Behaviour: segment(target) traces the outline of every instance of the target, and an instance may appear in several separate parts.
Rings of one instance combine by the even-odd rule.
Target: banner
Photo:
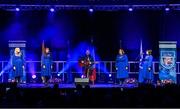
[[[10,60],[12,61],[12,57],[14,53],[14,49],[17,47],[21,49],[22,55],[25,61],[25,56],[26,52],[25,54],[26,49],[25,51],[26,45],[26,41],[20,41],[14,40],[16,41],[9,41],[10,56],[11,58]],[[25,83],[26,81],[26,73],[25,68],[23,72],[22,82]],[[8,80],[13,80],[14,78],[13,72],[12,69],[9,73],[9,77]]]
[[[169,80],[173,82],[173,83],[177,83],[176,74],[176,55],[177,57],[176,46],[177,42],[175,41],[159,41],[160,58],[159,69],[159,78],[161,81],[164,80]]]

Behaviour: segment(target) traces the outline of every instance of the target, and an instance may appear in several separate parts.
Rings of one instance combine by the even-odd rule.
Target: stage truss
[[[65,5],[67,4],[63,5],[50,5],[44,4],[46,5],[29,4],[0,4],[0,10],[13,11],[17,11],[16,8],[18,8],[22,11],[40,10],[50,10],[48,9],[52,8],[57,11],[60,10],[87,10],[92,9],[96,11],[111,11],[128,10],[130,8],[132,8],[134,10],[166,10],[164,9],[169,8],[171,10],[180,10],[180,4],[158,4],[148,5],[150,4],[146,5],[88,5],[90,4],[84,5]]]

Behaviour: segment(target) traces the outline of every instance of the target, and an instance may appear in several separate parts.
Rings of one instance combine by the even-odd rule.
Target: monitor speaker
[[[89,78],[75,78],[75,85],[83,85],[81,86],[89,85]]]

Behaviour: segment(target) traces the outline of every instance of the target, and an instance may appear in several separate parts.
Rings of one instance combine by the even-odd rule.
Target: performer
[[[141,60],[140,64],[139,77],[139,83],[152,83],[153,81],[153,73],[152,66],[153,56],[150,54],[152,54],[152,50],[148,50],[147,49],[145,58]]]
[[[83,75],[84,77],[89,78],[92,83],[94,84],[94,82],[96,78],[96,71],[94,67],[93,69],[94,61],[94,60],[90,53],[90,50],[86,50],[86,52],[85,56],[81,57],[79,61],[80,66],[83,67],[84,74]]]
[[[20,83],[21,79],[23,76],[23,71],[25,67],[24,68],[25,63],[22,53],[20,49],[21,48],[15,48],[13,57],[12,58],[13,71],[15,73],[13,74],[15,78],[15,82]]]
[[[47,84],[49,79],[50,79],[51,75],[52,65],[52,61],[51,54],[49,48],[45,48],[45,52],[42,53],[41,62],[41,75],[43,83]]]
[[[116,77],[116,83],[117,83],[120,84],[118,83],[123,84],[125,79],[129,77],[128,72],[128,58],[123,49],[119,49],[119,53],[116,58],[116,64],[115,64],[117,72]]]

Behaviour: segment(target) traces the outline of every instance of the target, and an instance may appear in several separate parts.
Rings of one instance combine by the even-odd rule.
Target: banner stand
[[[160,60],[159,65],[159,79],[162,81],[170,81],[176,84],[177,83],[176,70],[176,66],[177,52],[176,50],[177,46],[177,42],[175,41],[159,41],[159,47],[160,55],[159,60],[160,58],[159,62]]]
[[[25,60],[25,55],[26,41],[23,41],[15,40],[13,41],[9,41],[9,47],[10,51],[11,63],[12,61],[12,57],[14,53],[14,49],[17,47],[21,49],[22,55]],[[26,83],[26,73],[24,69],[23,73],[22,82],[25,83]],[[14,79],[13,74],[12,76],[13,71],[10,71],[9,73],[9,77],[8,81],[10,81]],[[12,63],[11,64],[12,66]]]

